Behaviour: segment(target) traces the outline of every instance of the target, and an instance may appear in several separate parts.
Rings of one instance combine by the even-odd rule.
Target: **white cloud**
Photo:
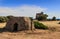
[[[10,15],[19,16],[29,16],[34,17],[37,12],[45,11],[47,9],[45,8],[41,8],[40,6],[36,6],[32,5],[34,6],[26,5],[21,5],[23,6],[15,7],[10,8],[12,7],[0,7],[0,14],[6,15]]]

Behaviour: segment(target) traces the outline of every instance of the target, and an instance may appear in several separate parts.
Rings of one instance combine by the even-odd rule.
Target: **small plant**
[[[60,22],[58,23],[59,25],[60,23]]]
[[[48,27],[44,25],[43,24],[38,22],[39,21],[35,21],[34,24],[35,28],[38,29],[48,29]]]

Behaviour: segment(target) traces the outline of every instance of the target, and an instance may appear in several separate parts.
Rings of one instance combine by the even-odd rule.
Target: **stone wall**
[[[11,17],[10,20],[8,20],[6,27],[7,30],[12,31],[14,30],[14,24],[17,23],[18,25],[18,30],[17,28],[18,32],[20,30],[30,30],[34,29],[34,23],[31,21],[29,17]],[[32,24],[30,23],[32,22]]]

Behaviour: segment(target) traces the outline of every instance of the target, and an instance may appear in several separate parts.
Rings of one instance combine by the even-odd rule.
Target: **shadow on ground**
[[[0,28],[0,33],[4,32],[8,32],[7,31],[5,28]]]

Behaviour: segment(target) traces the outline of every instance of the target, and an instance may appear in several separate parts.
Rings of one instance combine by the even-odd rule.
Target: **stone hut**
[[[14,31],[27,30],[33,30],[34,28],[34,24],[32,20],[28,17],[10,17],[10,18],[7,23],[6,25],[6,29],[10,31]]]

